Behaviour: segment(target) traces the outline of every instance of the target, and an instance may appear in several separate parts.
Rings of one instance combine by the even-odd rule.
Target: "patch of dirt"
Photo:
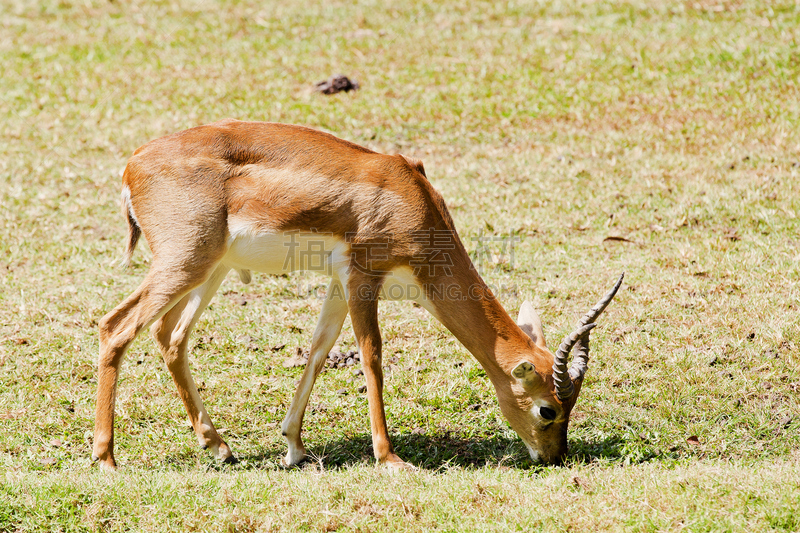
[[[361,361],[360,353],[354,349],[346,352],[332,351],[328,354],[326,361],[326,368],[342,369],[360,365]],[[284,368],[290,368],[304,366],[307,364],[310,354],[309,350],[304,350],[298,346],[295,354],[283,363]],[[384,362],[386,364],[396,364],[400,361],[398,356],[393,356]]]

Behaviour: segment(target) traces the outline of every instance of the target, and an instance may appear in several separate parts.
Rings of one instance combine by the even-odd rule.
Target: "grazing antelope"
[[[281,429],[289,445],[283,464],[296,465],[307,456],[301,437],[302,419],[315,381],[339,335],[346,316],[350,314],[366,380],[374,456],[393,470],[410,466],[393,452],[384,412],[378,298],[414,299],[448,328],[479,361],[496,390],[501,411],[525,443],[533,459],[551,463],[563,459],[567,450],[567,424],[587,367],[590,329],[620,287],[623,277],[562,342],[554,356],[546,346],[541,323],[530,303],[524,302],[516,325],[475,270],[442,198],[428,182],[422,163],[400,155],[383,155],[325,133],[293,125],[225,120],[151,141],[134,152],[123,174],[122,209],[129,225],[125,259],[128,263],[142,232],[153,253],[151,268],[138,289],[99,322],[100,348],[93,458],[106,468],[116,468],[113,452],[114,408],[119,368],[125,352],[141,329],[150,327],[183,401],[200,444],[224,462],[236,462],[229,446],[221,439],[200,398],[187,362],[188,338],[192,328],[229,271],[235,269],[246,284],[252,270],[273,273],[307,269],[328,271],[331,280],[312,342],[309,359]],[[567,360],[573,346],[577,352],[570,367]]]

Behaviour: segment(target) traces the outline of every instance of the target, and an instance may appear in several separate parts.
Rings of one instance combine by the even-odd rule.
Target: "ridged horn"
[[[589,355],[589,334],[579,338],[575,348],[575,353],[572,364],[569,370],[570,379],[574,381],[583,378],[588,367]],[[579,325],[594,323],[614,298],[622,283],[624,276],[624,272],[619,278],[614,286],[580,321]]]
[[[594,322],[606,308],[614,298],[622,283],[624,277],[624,273],[622,273],[613,288],[582,318],[579,324],[583,325]]]
[[[613,288],[580,320],[578,328],[569,335],[565,337],[554,357],[553,376],[557,397],[563,401],[571,397],[574,393],[574,382],[583,378],[588,367],[589,353],[589,333],[596,324],[594,321],[598,318],[613,299],[620,287],[624,277],[624,272],[619,278]],[[567,361],[569,354],[573,347],[577,349],[571,366],[567,368]]]
[[[581,326],[570,334],[565,336],[554,357],[553,372],[553,377],[558,398],[563,401],[571,397],[574,392],[574,386],[567,365],[567,359],[573,347],[579,339],[588,333],[596,324],[592,323]]]

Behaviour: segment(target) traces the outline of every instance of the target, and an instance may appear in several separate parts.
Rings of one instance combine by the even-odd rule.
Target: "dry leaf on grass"
[[[586,479],[578,476],[573,476],[570,481],[574,486],[582,489],[586,491],[590,491],[590,485]]]
[[[606,236],[608,237],[604,238],[603,242],[620,242],[636,244],[640,244],[637,242],[621,236]]]

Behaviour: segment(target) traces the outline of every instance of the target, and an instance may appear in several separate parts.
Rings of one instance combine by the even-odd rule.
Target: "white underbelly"
[[[281,274],[299,270],[312,271],[331,275],[342,267],[347,258],[347,244],[337,237],[327,234],[307,232],[255,233],[240,230],[239,232],[232,231],[228,251],[221,261],[232,268],[242,270],[250,270],[272,274]]]
[[[291,232],[273,233],[248,231],[246,227],[234,228],[230,231],[229,248],[221,263],[242,272],[251,270],[271,274],[281,274],[300,270],[317,272],[331,276],[337,276],[345,287],[350,287],[347,281],[349,265],[349,244],[331,234],[308,232]],[[399,267],[387,273],[382,284],[380,298],[388,300],[411,300],[418,303],[436,316],[435,309],[425,290],[409,267]],[[244,273],[242,280],[250,278]]]

